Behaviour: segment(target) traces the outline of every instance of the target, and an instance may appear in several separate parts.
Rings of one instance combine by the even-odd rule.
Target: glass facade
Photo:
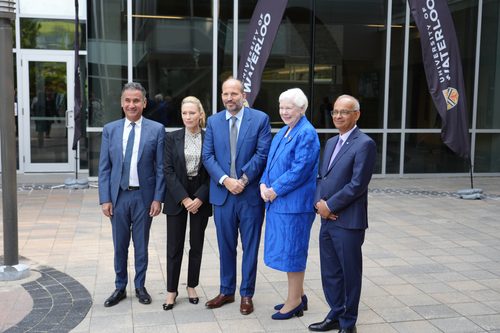
[[[466,175],[469,170],[469,161],[459,157],[443,144],[441,138],[441,119],[429,94],[423,65],[420,36],[406,2],[389,0],[290,0],[284,14],[268,61],[263,72],[261,89],[253,107],[269,114],[274,133],[284,126],[278,114],[278,98],[281,92],[293,87],[302,88],[309,100],[308,118],[317,130],[323,147],[327,140],[337,134],[329,114],[336,98],[342,94],[350,94],[360,99],[362,115],[357,125],[377,142],[378,153],[375,174],[380,176],[431,175]],[[227,77],[236,73],[241,50],[251,17],[258,0],[181,1],[133,0],[87,0],[85,6],[80,3],[81,29],[81,68],[84,91],[84,137],[80,143],[80,168],[89,170],[90,177],[97,177],[102,126],[123,117],[120,96],[123,84],[129,81],[141,81],[148,93],[148,101],[144,116],[163,123],[168,132],[182,126],[179,104],[185,96],[194,95],[201,100],[207,115],[224,109],[220,96],[222,83]],[[500,140],[500,99],[496,82],[500,75],[500,6],[497,0],[447,0],[457,34],[465,84],[474,171],[481,174],[500,174],[500,153],[494,148]],[[49,9],[54,0],[20,0],[18,26],[13,25],[15,50],[18,64],[24,53],[37,50],[56,53],[72,49],[74,42],[74,7],[66,0],[51,14],[37,7],[41,2]]]

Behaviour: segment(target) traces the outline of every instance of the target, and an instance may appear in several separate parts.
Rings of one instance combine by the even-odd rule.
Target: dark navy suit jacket
[[[315,203],[324,198],[331,212],[339,215],[335,221],[322,219],[322,223],[334,223],[338,226],[347,229],[364,229],[368,228],[367,208],[367,195],[368,185],[372,176],[376,160],[377,152],[375,143],[370,137],[359,130],[359,128],[355,128],[348,138],[335,158],[330,168],[327,167],[338,140],[340,136],[336,136],[328,140],[324,150],[323,159],[320,164],[316,190],[315,195]]]

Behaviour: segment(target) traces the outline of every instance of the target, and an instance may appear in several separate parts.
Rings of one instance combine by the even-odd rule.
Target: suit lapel
[[[241,148],[241,146],[247,133],[251,123],[251,111],[249,108],[243,107],[245,108],[242,120],[238,134],[237,146],[236,151],[236,159],[238,156],[238,154]]]
[[[285,141],[282,144],[277,147],[275,155],[273,159],[272,160],[272,164],[270,167],[271,170],[281,153],[286,149],[289,144],[295,140],[295,135],[299,129],[303,126],[306,120],[305,120],[303,116],[296,125],[292,129],[286,138],[278,138]]]
[[[328,170],[327,173],[331,170],[343,155],[354,145],[359,133],[359,129],[357,127],[349,136],[346,141],[342,146],[340,150],[334,159],[331,166]],[[333,151],[329,154],[330,158],[333,153]],[[337,140],[336,144],[339,141]],[[334,148],[337,145],[335,144]],[[329,164],[329,159],[328,162]]]
[[[179,161],[182,166],[182,170],[186,170],[185,153],[184,155],[185,132],[185,128],[178,132],[178,133],[175,139],[175,145],[177,150]]]
[[[144,150],[144,147],[147,140],[148,132],[148,127],[149,123],[146,118],[143,117],[142,122],[141,134],[139,146],[137,161],[139,162],[141,157]]]
[[[125,118],[123,118],[118,124],[116,133],[120,136],[116,140],[116,142],[121,142],[119,154],[121,162],[122,165],[124,162],[124,155],[123,151],[124,151],[123,145],[123,141],[124,129]]]
[[[221,115],[220,120],[221,120],[219,128],[220,134],[223,138],[223,141],[226,147],[226,151],[231,151],[230,148],[230,138],[229,127],[228,122],[230,125],[230,120],[226,120],[226,114],[227,110],[224,110]],[[216,135],[219,133],[213,133]]]
[[[198,175],[200,175],[200,171],[203,163],[202,162],[202,157],[203,145],[205,136],[205,132],[202,128],[201,130],[202,141],[201,148],[200,157],[200,161],[198,165]]]

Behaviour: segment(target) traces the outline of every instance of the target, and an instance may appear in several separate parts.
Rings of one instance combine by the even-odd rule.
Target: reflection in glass
[[[16,144],[16,170],[19,170],[19,135],[18,112],[18,104],[19,106],[18,99],[17,77],[17,55],[15,52],[13,55],[14,77],[14,99],[15,107],[14,105],[15,119],[15,124],[16,130],[15,128]]]
[[[88,62],[88,90],[89,98],[88,113],[89,117],[88,121],[89,127],[101,127],[112,121],[122,118],[123,114],[120,104],[120,99],[122,87],[127,81],[127,68],[128,58],[127,47],[126,0],[90,0],[89,5],[89,13],[94,13],[88,17],[89,35],[88,41],[89,45]]]
[[[469,166],[468,159],[460,158],[444,144],[442,142],[440,133],[407,133],[405,137],[405,148],[404,173],[465,173],[469,172]]]
[[[382,128],[383,123],[383,86],[385,69],[386,20],[387,0],[342,1],[316,0],[315,67],[314,79],[313,124],[316,128],[333,128],[329,113],[331,106],[340,95],[347,94],[354,96],[360,100],[362,115],[358,123],[361,128]]]
[[[148,99],[143,115],[147,118],[160,122],[166,127],[182,127],[183,123],[181,117],[180,106],[184,97],[191,95],[200,99],[207,116],[211,115],[212,71],[212,55],[213,51],[212,40],[212,16],[196,17],[191,14],[190,5],[196,6],[203,1],[180,2],[152,2],[147,4],[137,1],[133,8],[143,5],[134,15],[133,22],[134,80],[140,82],[146,89],[148,93]],[[211,15],[210,11],[203,11],[199,14]]]
[[[498,148],[500,145],[500,134],[496,134],[478,133],[476,136],[476,140],[474,166],[474,172],[481,172],[496,173],[500,172],[500,151]]]
[[[21,48],[30,49],[70,50],[74,50],[75,36],[75,22],[71,20],[52,20],[46,19],[20,18],[21,42]],[[80,50],[86,50],[86,26],[84,22],[80,24],[79,32],[80,40]]]
[[[433,102],[428,89],[423,62],[420,35],[413,19],[411,17],[410,31],[409,59],[407,101],[406,128],[419,129],[441,128],[441,118]],[[449,7],[454,23],[457,36],[462,64],[465,87],[465,92],[469,117],[469,127],[472,123],[472,111],[475,52],[475,44],[477,21],[477,0],[464,0],[455,2]]]
[[[401,140],[401,133],[387,133],[387,141],[386,164],[386,174],[398,174],[400,171],[400,158],[401,150],[400,152]]]
[[[481,42],[480,57],[478,98],[477,113],[477,128],[482,129],[500,129],[500,59],[498,56],[498,50],[500,46],[500,14],[500,1],[484,1],[481,36]]]
[[[51,16],[55,15],[60,16],[75,16],[75,0],[42,0],[44,1],[36,0],[21,0],[16,2],[19,4],[19,10],[21,14],[30,14],[42,16]],[[79,17],[86,17],[87,12],[86,9],[87,5],[86,1],[81,0],[78,2],[79,8]]]
[[[66,63],[56,62],[39,62],[29,61],[29,81],[30,113],[31,163],[64,163],[68,162],[68,152],[67,133],[65,117],[66,107],[67,106]]]

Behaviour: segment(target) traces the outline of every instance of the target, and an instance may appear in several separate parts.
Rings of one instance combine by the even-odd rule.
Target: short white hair
[[[279,102],[280,102],[285,99],[287,99],[292,100],[293,104],[298,107],[300,108],[304,107],[304,109],[302,113],[302,115],[304,115],[306,110],[307,110],[308,104],[308,100],[306,96],[303,91],[299,88],[291,88],[280,94],[279,98]]]

